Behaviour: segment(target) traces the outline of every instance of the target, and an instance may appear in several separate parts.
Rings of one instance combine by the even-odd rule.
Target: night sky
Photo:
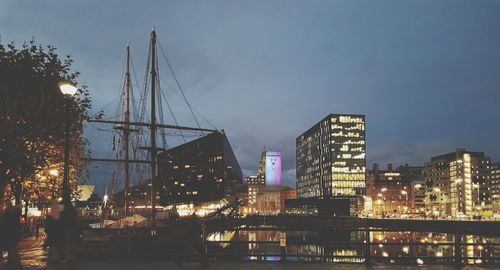
[[[80,1],[14,1],[0,0],[0,35],[3,43],[14,41],[19,45],[33,37],[38,43],[54,45],[62,55],[72,54],[75,68],[82,73],[80,80],[89,86],[93,100],[93,113],[114,101],[121,89],[123,74],[125,45],[130,43],[135,71],[142,85],[151,26],[156,26],[159,42],[167,54],[189,101],[198,111],[218,128],[225,130],[245,174],[256,174],[259,155],[263,147],[282,151],[284,183],[295,187],[295,138],[329,113],[345,113],[366,114],[367,128],[367,164],[422,164],[432,156],[464,148],[474,151],[484,151],[495,162],[500,162],[500,1],[399,1],[290,1]],[[111,157],[110,134],[89,127],[86,134],[92,141],[92,155],[96,157]],[[90,183],[97,183],[102,193],[104,183],[109,183],[112,166],[92,164]],[[172,96],[171,101],[180,124],[194,127],[194,120],[180,99]],[[160,71],[166,80],[173,84],[166,64],[160,60]],[[116,103],[105,108],[107,116],[114,114]],[[206,121],[200,120],[202,126],[211,127]],[[171,118],[165,114],[167,123],[172,123]]]

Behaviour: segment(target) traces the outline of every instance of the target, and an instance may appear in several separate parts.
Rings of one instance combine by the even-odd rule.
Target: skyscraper
[[[316,198],[362,196],[365,192],[366,145],[365,136],[365,116],[349,114],[330,114],[301,135],[296,140],[296,158],[297,198]]]

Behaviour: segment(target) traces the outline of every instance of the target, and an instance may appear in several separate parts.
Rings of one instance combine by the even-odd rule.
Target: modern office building
[[[493,211],[498,212],[496,213],[500,212],[500,163],[493,163],[491,167],[491,174],[490,178],[491,182],[491,192],[492,196],[491,197],[492,201],[492,205]]]
[[[490,158],[486,157],[483,152],[471,152],[464,149],[456,149],[456,151],[446,154],[432,157],[430,162],[425,163],[424,175],[427,189],[426,196],[426,207],[436,215],[444,215],[458,217],[465,215],[474,215],[483,210],[491,207],[491,186],[490,179],[491,169]]]
[[[281,161],[281,151],[268,151],[264,150],[261,154],[259,162],[259,171],[258,176],[264,176],[265,181],[265,185],[281,185],[282,172]]]
[[[161,152],[158,156],[159,160],[158,175],[158,179],[161,205],[165,205],[177,203],[197,203],[221,200],[229,197],[233,195],[235,187],[242,184],[243,178],[241,169],[223,130],[219,132],[215,132],[200,138],[168,150]]]
[[[296,159],[297,193],[298,198],[360,197],[365,194],[366,141],[365,140],[365,116],[349,114],[330,114],[305,132],[296,139]]]

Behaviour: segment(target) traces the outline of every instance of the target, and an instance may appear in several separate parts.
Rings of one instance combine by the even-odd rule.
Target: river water
[[[371,232],[368,238],[364,231],[290,231],[282,232],[270,229],[268,230],[243,230],[219,232],[208,235],[207,250],[213,263],[218,265],[216,269],[248,269],[300,269],[401,269],[411,269],[415,266],[420,265],[418,269],[437,269],[432,265],[439,265],[439,269],[453,269],[454,247],[454,236],[449,234],[409,232]],[[47,251],[42,248],[43,239],[26,238],[19,245],[24,269],[30,270],[49,269],[118,269],[122,270],[133,269],[177,269],[179,266],[167,261],[147,261],[131,258],[126,259],[126,261],[102,258],[96,261],[85,259],[65,264],[47,261]],[[460,251],[464,263],[474,268],[497,269],[500,264],[500,238],[463,236],[461,240],[463,244]],[[193,262],[185,264],[184,269],[199,269],[199,265]],[[299,262],[284,265],[280,263],[262,264],[264,262],[276,262],[284,260],[290,262]],[[371,244],[369,254],[364,242],[368,240]],[[373,267],[366,267],[366,259],[373,263]],[[6,269],[5,259],[0,265],[0,269]],[[305,262],[318,262],[312,264]]]
[[[454,260],[455,239],[453,234],[437,233],[407,232],[390,232],[378,231],[370,232],[368,239],[365,231],[351,231],[347,230],[333,231],[290,231],[282,232],[274,230],[240,230],[212,233],[208,238],[208,249],[209,253],[222,258],[235,260],[262,261],[279,261],[284,259],[289,261],[364,263],[368,260],[375,263],[422,265],[441,264],[452,264]],[[472,236],[462,236],[460,252],[464,264],[475,265],[488,265],[500,263],[500,238],[495,238]],[[369,238],[370,250],[369,253],[366,243]]]

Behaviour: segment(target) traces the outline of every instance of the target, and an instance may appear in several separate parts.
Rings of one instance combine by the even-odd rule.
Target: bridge
[[[270,230],[313,230],[317,231],[328,230],[358,230],[381,231],[401,231],[424,232],[449,233],[453,234],[458,233],[462,235],[473,235],[495,237],[500,236],[500,221],[470,221],[448,220],[429,220],[407,219],[371,219],[352,217],[310,216],[248,216],[243,218],[230,218],[207,221],[206,226],[208,231],[212,231],[231,230],[244,228],[247,230],[266,228]]]

